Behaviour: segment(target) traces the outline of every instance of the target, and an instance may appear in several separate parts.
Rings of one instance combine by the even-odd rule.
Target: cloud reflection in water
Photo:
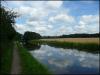
[[[46,64],[48,67],[49,68],[52,70],[54,70],[58,73],[61,69],[64,71],[68,72],[69,68],[73,67],[78,68],[76,67],[83,69],[85,68],[83,67],[87,68],[91,69],[89,70],[96,69],[98,70],[99,66],[99,54],[95,54],[89,53],[83,51],[79,51],[76,49],[69,49],[57,48],[51,47],[47,45],[42,45],[40,49],[39,50],[31,51],[30,52],[34,57],[44,64]],[[65,70],[66,69],[68,70]]]

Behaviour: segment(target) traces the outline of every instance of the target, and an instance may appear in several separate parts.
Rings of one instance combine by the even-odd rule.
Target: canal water
[[[54,74],[99,74],[99,54],[97,53],[94,54],[89,52],[86,52],[86,49],[85,51],[81,51],[77,49],[68,49],[53,47],[46,45],[39,45],[41,46],[37,45],[39,46],[35,47],[35,49],[30,48],[32,49],[29,51],[31,54],[33,56],[41,63],[48,68],[49,72],[50,71]]]

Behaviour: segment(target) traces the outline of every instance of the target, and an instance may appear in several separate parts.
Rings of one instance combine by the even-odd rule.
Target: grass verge
[[[13,51],[13,42],[8,42],[4,43],[0,43],[1,48],[0,48],[2,53],[1,56],[1,61],[0,66],[1,64],[0,69],[0,74],[2,75],[6,74],[10,74],[11,70],[12,59]]]
[[[50,73],[45,66],[38,62],[28,51],[28,50],[25,49],[21,44],[17,43],[18,49],[19,49],[19,53],[21,58],[22,72],[22,74],[29,74],[27,75],[31,74],[36,75],[37,74],[41,75],[41,74],[45,75],[49,75]]]

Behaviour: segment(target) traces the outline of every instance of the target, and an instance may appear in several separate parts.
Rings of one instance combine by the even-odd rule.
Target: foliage
[[[23,41],[22,40],[23,35],[17,32],[16,33],[15,40],[19,41]]]
[[[30,32],[28,31],[24,33],[23,40],[26,42],[30,40],[36,39],[40,39],[41,37],[41,35],[37,33],[33,32]]]
[[[71,34],[67,35],[55,36],[44,36],[41,38],[89,38],[100,37],[100,33],[96,33],[94,34]]]
[[[6,43],[10,42],[12,42],[13,41],[16,34],[16,32],[14,28],[13,28],[15,21],[16,16],[17,17],[16,13],[14,13],[14,12],[9,10],[8,12],[4,7],[1,6],[0,9],[0,16],[1,20],[0,25],[0,45],[3,44],[1,43],[5,43],[5,45],[4,46],[0,46],[0,49],[1,50],[2,50],[0,53],[4,54],[2,52],[4,49],[2,48],[4,48],[6,44]]]
[[[0,38],[1,36],[0,40],[3,41],[1,42],[9,40],[12,41],[16,33],[15,29],[13,28],[15,21],[16,16],[17,18],[17,14],[14,12],[9,10],[8,12],[4,7],[0,7],[0,14],[1,18],[0,27]]]
[[[12,61],[13,47],[13,42],[8,42],[10,43],[5,43],[7,44],[3,43],[1,45],[3,48],[4,52],[1,56],[0,63],[0,73],[1,75],[10,74],[11,70]]]
[[[62,38],[68,38],[70,37],[75,38],[83,38],[96,37],[100,37],[100,34],[98,33],[94,34],[75,34],[65,35],[59,36]]]

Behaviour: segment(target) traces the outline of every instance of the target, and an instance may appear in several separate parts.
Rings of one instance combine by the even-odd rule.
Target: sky
[[[6,10],[12,10],[16,12],[21,16],[15,19],[16,22],[14,27],[18,33],[24,34],[24,32],[29,31],[36,32],[42,35],[43,36],[54,36],[65,35],[79,33],[86,33],[91,34],[100,32],[99,31],[99,1],[90,0],[88,1],[10,1],[2,2],[2,5],[6,7]]]

